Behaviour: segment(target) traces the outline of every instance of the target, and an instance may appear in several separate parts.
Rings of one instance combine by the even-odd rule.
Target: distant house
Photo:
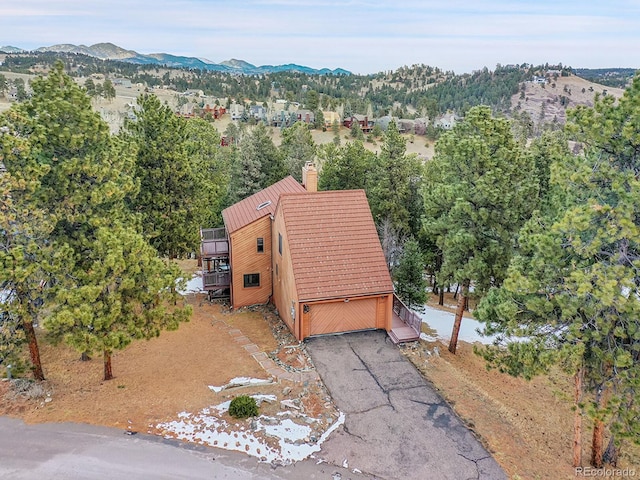
[[[449,130],[453,128],[456,123],[456,118],[455,114],[451,113],[447,113],[436,118],[434,122],[434,126],[445,130]]]
[[[547,79],[544,77],[540,76],[536,76],[534,75],[532,79],[532,82],[535,84],[545,84],[547,83]]]
[[[323,113],[325,127],[329,128],[336,122],[341,125],[341,119],[340,115],[336,112],[332,111],[322,111],[322,115]]]
[[[214,105],[212,106],[208,104],[206,104],[202,110],[202,114],[203,116],[208,114],[212,116],[214,119],[218,119],[222,117],[226,112],[226,108],[224,106]]]
[[[356,114],[349,117],[345,117],[343,121],[343,126],[350,129],[355,121],[356,122],[359,123],[361,130],[365,133],[369,133],[373,129],[375,121],[366,117],[368,116]]]
[[[185,96],[191,96],[200,97],[204,97],[204,91],[199,89],[188,89],[182,94]]]
[[[196,107],[194,104],[188,103],[183,105],[179,108],[178,115],[183,118],[192,118],[196,116],[196,112],[195,111]]]
[[[389,115],[386,115],[375,119],[374,124],[378,126],[381,130],[385,131],[388,129],[389,123],[394,120],[397,124],[397,119]]]
[[[249,111],[249,115],[255,119],[259,121],[266,121],[267,119],[267,111],[263,106],[259,105],[251,105]]]
[[[310,123],[314,123],[315,121],[315,115],[313,111],[307,110],[297,110],[295,113],[298,121],[300,121],[308,124]]]
[[[229,109],[230,111],[231,119],[233,120],[237,120],[241,119],[245,111],[245,109],[243,105],[234,103],[235,104],[231,104]]]
[[[280,316],[299,341],[315,335],[371,329],[385,329],[395,343],[419,338],[419,318],[406,309],[393,293],[393,285],[364,190],[317,192],[317,172],[314,165],[308,162],[303,171],[303,186],[290,176],[223,210],[224,228],[203,230],[201,252],[204,288],[213,292],[228,288],[233,308],[270,302],[274,304]],[[415,322],[409,327],[406,322]]]

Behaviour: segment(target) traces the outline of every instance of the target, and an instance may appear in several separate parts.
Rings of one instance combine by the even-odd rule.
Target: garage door
[[[376,312],[377,298],[371,298],[369,299],[345,301],[332,303],[314,304],[310,304],[310,335],[315,335],[376,328]]]

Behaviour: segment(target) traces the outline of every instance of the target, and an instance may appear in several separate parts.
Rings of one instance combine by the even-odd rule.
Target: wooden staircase
[[[422,320],[417,314],[404,305],[400,299],[394,293],[393,302],[393,307],[392,328],[387,333],[394,344],[409,342],[419,340]]]

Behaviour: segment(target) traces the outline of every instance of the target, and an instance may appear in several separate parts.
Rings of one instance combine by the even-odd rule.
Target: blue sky
[[[0,0],[0,45],[11,45],[27,49],[62,43],[85,44],[108,42],[142,53],[167,53],[205,58],[215,62],[236,58],[257,65],[295,63],[317,68],[344,68],[357,73],[373,73],[421,63],[460,73],[512,63],[561,63],[575,67],[640,67],[640,0],[540,0],[536,1],[508,0],[471,1],[463,0],[396,0],[388,1],[366,0],[164,0],[148,1],[126,0]]]

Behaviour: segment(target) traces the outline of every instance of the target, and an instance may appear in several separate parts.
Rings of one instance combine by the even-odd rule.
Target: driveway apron
[[[424,480],[507,479],[505,473],[493,458],[417,370],[388,339],[384,331],[369,331],[332,336],[316,337],[308,340],[308,350],[322,379],[339,409],[346,414],[345,424],[322,445],[323,459],[339,465],[347,465],[380,478],[391,480],[417,479]]]

